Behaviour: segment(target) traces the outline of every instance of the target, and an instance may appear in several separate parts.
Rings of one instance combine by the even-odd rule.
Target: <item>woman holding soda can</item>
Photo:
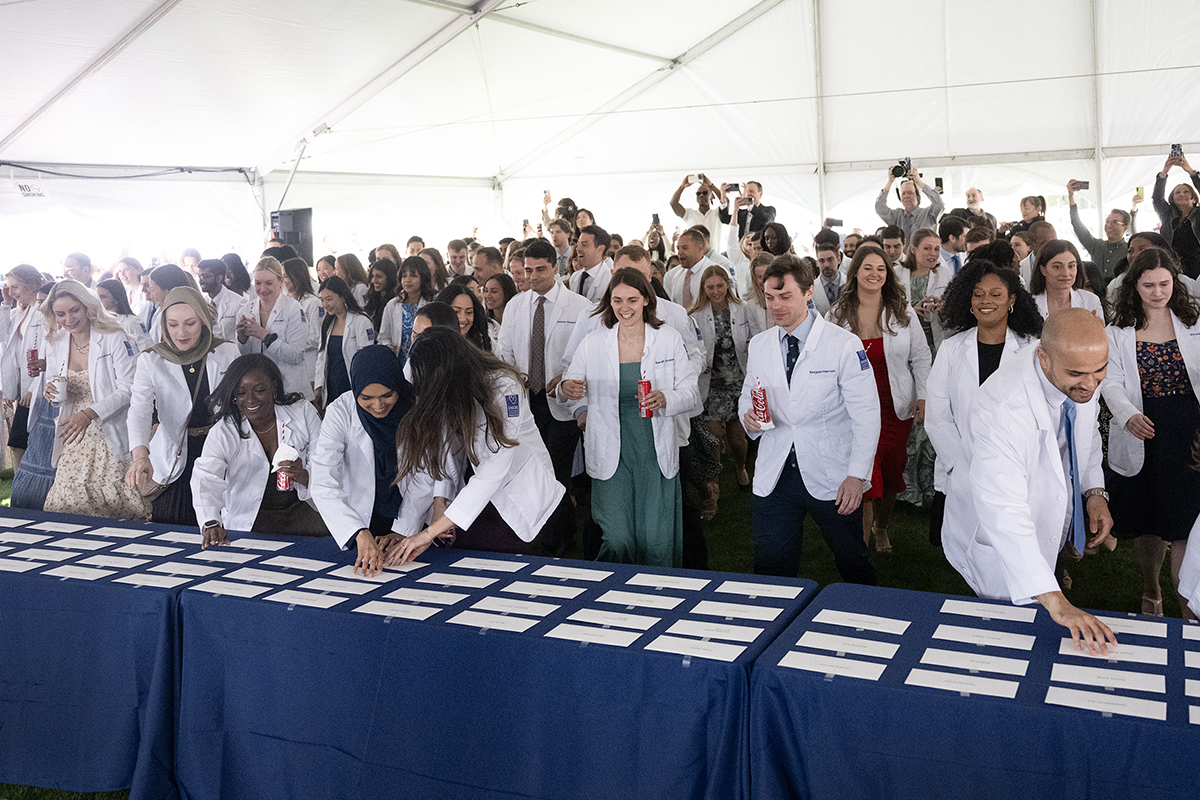
[[[29,417],[38,371],[30,367],[39,361],[41,318],[37,306],[37,294],[42,282],[42,276],[35,268],[27,264],[20,264],[8,271],[3,288],[4,307],[0,311],[0,383],[4,388],[4,406],[14,410],[8,444],[15,456],[14,471],[18,468],[28,442]]]
[[[191,488],[197,520],[202,520],[202,545],[228,544],[227,530],[319,536],[329,534],[310,497],[308,466],[310,448],[318,438],[321,422],[316,410],[298,393],[285,394],[283,377],[277,364],[263,354],[247,354],[234,359],[210,399],[213,420],[201,454],[193,469]]]
[[[596,312],[606,327],[588,334],[581,343],[564,377],[562,392],[575,403],[578,422],[583,427],[587,472],[593,479],[592,514],[604,533],[599,560],[679,568],[682,561],[682,509],[678,449],[673,416],[694,414],[700,403],[696,372],[691,365],[681,336],[656,318],[656,298],[648,280],[637,270],[628,268],[615,271]]]

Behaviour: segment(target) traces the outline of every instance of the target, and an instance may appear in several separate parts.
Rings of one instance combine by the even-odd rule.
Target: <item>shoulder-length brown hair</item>
[[[1174,256],[1167,251],[1157,248],[1150,248],[1139,253],[1125,274],[1118,289],[1113,308],[1113,325],[1123,328],[1132,327],[1136,330],[1143,328],[1148,323],[1144,305],[1136,284],[1146,272],[1161,268],[1169,272],[1173,281],[1172,294],[1167,307],[1188,327],[1195,325],[1200,316],[1200,305],[1180,279],[1179,265]]]
[[[847,280],[832,310],[832,321],[839,325],[848,326],[853,333],[860,335],[858,320],[859,301],[857,275],[865,258],[870,255],[876,255],[882,260],[885,267],[885,279],[881,290],[880,327],[886,333],[894,336],[897,332],[893,327],[893,322],[902,327],[908,327],[910,320],[907,300],[897,277],[882,249],[873,245],[860,245],[856,251],[848,271]]]
[[[1033,295],[1043,294],[1046,290],[1046,278],[1042,270],[1053,258],[1064,253],[1071,253],[1076,258],[1076,276],[1072,288],[1082,290],[1085,286],[1085,269],[1077,248],[1067,240],[1058,239],[1047,242],[1038,253],[1031,274],[1029,291]]]
[[[397,429],[398,465],[397,481],[416,473],[426,473],[436,480],[445,480],[444,466],[455,451],[465,453],[471,465],[478,467],[481,454],[475,449],[479,411],[483,411],[485,428],[484,445],[492,454],[519,443],[505,433],[506,403],[497,393],[497,379],[509,376],[519,388],[524,383],[516,369],[472,344],[455,329],[432,326],[415,338],[409,357],[415,401]]]
[[[624,285],[636,289],[647,302],[643,310],[643,321],[657,330],[664,323],[656,316],[657,298],[648,279],[638,270],[631,268],[623,268],[613,272],[608,287],[593,316],[599,316],[606,327],[611,328],[617,324],[617,318],[611,304],[611,294],[614,287]]]
[[[742,304],[740,300],[733,291],[731,279],[728,273],[722,266],[714,264],[705,269],[701,276],[700,291],[691,308],[687,309],[689,314],[695,313],[709,306],[710,302],[707,294],[704,290],[704,286],[708,279],[715,277],[722,279],[726,285],[725,299],[728,304]]]

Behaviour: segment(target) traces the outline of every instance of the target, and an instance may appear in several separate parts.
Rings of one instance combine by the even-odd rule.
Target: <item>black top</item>
[[[979,368],[979,383],[981,384],[999,368],[1006,343],[992,344],[987,344],[977,341]]]
[[[342,347],[343,335],[329,335],[326,344],[326,395],[325,399],[326,405],[351,389],[350,381]]]
[[[188,428],[202,428],[212,424],[212,417],[207,400],[210,393],[204,360],[181,366],[190,396],[195,396],[197,401],[193,404],[188,423]],[[199,381],[199,391],[197,392],[197,381]]]

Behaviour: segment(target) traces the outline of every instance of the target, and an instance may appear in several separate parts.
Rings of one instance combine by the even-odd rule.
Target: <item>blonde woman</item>
[[[738,410],[738,400],[744,380],[749,340],[759,331],[753,328],[744,306],[734,293],[728,275],[722,266],[712,264],[701,275],[701,293],[689,311],[701,334],[707,355],[706,370],[699,376],[698,389],[704,404],[704,415],[710,431],[719,439],[724,437],[735,458],[739,488],[748,492],[751,486],[746,467],[747,441]]]
[[[44,506],[45,510],[102,517],[146,520],[150,515],[150,504],[135,490],[125,486],[126,459],[130,449],[126,422],[136,365],[136,351],[118,322],[103,307],[98,297],[77,281],[67,280],[56,283],[43,306],[46,334],[47,385],[43,397],[58,408],[58,419],[53,458],[57,472]]]
[[[312,400],[314,396],[310,375],[306,372],[306,354],[310,341],[310,332],[300,304],[285,293],[284,270],[278,260],[268,256],[258,261],[253,274],[253,297],[242,308],[236,331],[241,354],[262,353],[276,363],[284,377],[285,393],[298,392],[307,400]]]

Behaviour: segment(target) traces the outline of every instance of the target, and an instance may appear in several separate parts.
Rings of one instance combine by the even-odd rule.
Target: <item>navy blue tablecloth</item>
[[[174,778],[174,727],[180,665],[179,594],[187,584],[218,578],[242,565],[189,558],[200,553],[198,529],[0,508],[0,782],[84,792],[131,789],[131,800],[169,800],[178,796]],[[169,562],[212,570],[207,576],[180,576],[181,585],[164,587],[121,582],[133,576],[163,576],[169,573],[153,571]],[[50,574],[62,567],[102,571],[93,581]],[[164,556],[138,555],[120,550],[147,545],[174,551]],[[96,558],[133,559],[125,566],[88,564]],[[279,553],[232,549],[256,561]],[[286,548],[297,540],[286,537],[255,536]],[[71,527],[58,531],[38,527],[46,524]]]
[[[304,579],[248,599],[189,589],[181,597],[184,657],[179,712],[177,774],[182,795],[188,798],[488,798],[742,798],[748,796],[749,669],[753,661],[816,593],[813,582],[428,549],[419,560],[430,564],[362,595],[352,595],[329,610],[266,600],[280,589],[303,591]],[[645,648],[680,619],[763,629],[732,662],[653,651]],[[544,635],[582,608],[659,618],[627,648],[551,638]],[[461,626],[446,622],[482,600],[498,597],[558,605],[524,632]],[[597,603],[597,597],[612,590],[681,598],[680,604],[669,610]],[[692,614],[699,602],[724,602],[767,609],[773,620],[726,619]],[[287,553],[342,565],[353,563],[353,553],[338,553],[330,539],[299,544]],[[383,596],[402,588],[454,592],[468,597],[449,605],[388,600]],[[364,604],[383,601],[436,610],[427,620],[357,613]],[[502,591],[516,580],[583,590],[576,598],[532,597]],[[727,580],[802,590],[794,600],[719,591]],[[541,577],[531,574],[548,564],[613,572],[601,582]],[[708,582],[697,590],[626,585],[637,574],[697,578]],[[422,583],[419,578],[435,572],[496,579],[489,587],[469,588]],[[525,564],[515,573],[454,567],[465,556]],[[326,569],[304,574],[307,579],[322,578]]]
[[[1153,620],[1165,626],[1165,637],[1117,633],[1119,643],[1167,650],[1167,665],[1093,660],[1059,652],[1061,640],[1070,634],[1038,606],[1033,623],[943,613],[941,609],[947,599],[1014,608],[1010,604],[910,591],[839,584],[827,587],[756,662],[752,676],[751,743],[752,797],[757,798],[960,798],[1008,800],[1012,798],[1192,798],[1200,794],[1200,725],[1188,721],[1200,698],[1186,696],[1185,679],[1200,680],[1200,668],[1185,668],[1185,650],[1200,650],[1200,641],[1184,640],[1182,620]],[[1055,663],[1165,676],[1165,693],[1116,689],[1106,696],[1166,702],[1165,722],[1045,703],[1051,686],[1105,694],[1102,688],[1050,680]],[[981,672],[974,676],[1019,682],[1015,698],[994,697],[905,684],[913,668],[967,676],[967,670],[920,663],[928,648],[1029,661],[1024,677]],[[805,652],[837,658],[839,654],[796,644],[809,631],[899,645],[891,659],[843,652],[844,658],[887,666],[877,681],[780,666],[787,654]],[[1035,636],[1031,651],[970,644],[931,638],[939,624]],[[900,635],[814,621],[824,609],[886,617],[912,623]]]

